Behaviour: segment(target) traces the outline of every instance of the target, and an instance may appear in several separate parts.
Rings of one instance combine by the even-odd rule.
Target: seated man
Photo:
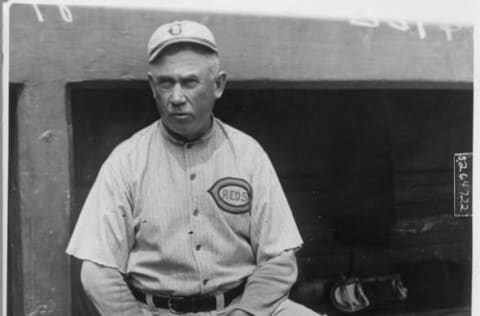
[[[148,42],[149,81],[161,118],[117,146],[104,163],[84,205],[66,252],[83,260],[81,276],[85,290],[102,315],[171,315],[175,314],[216,315],[317,315],[312,311],[287,299],[289,291],[297,276],[295,252],[303,243],[286,199],[268,156],[255,140],[215,118],[212,113],[215,100],[221,97],[226,83],[226,73],[219,69],[218,50],[212,33],[203,25],[188,20],[159,26]]]

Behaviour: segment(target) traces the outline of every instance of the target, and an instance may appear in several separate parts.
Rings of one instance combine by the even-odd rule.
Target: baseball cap
[[[148,55],[148,61],[151,62],[158,56],[163,49],[170,45],[175,43],[186,42],[193,43],[205,46],[218,53],[218,51],[213,34],[206,26],[197,22],[184,20],[185,21],[176,21],[162,25],[155,30],[151,36],[147,45]]]

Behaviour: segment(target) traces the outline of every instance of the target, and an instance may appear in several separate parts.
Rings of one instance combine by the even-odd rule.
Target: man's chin
[[[183,140],[191,140],[195,137],[195,133],[193,132],[192,131],[190,124],[165,124],[165,126],[167,130],[170,134],[176,138]]]

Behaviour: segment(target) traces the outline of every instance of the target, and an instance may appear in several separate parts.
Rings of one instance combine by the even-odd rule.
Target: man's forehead
[[[150,72],[151,75],[156,78],[189,78],[196,77],[194,78],[201,77],[203,73],[204,74],[208,72],[204,70],[181,69],[179,68],[174,69],[170,68],[171,69],[165,68],[153,68]]]
[[[182,51],[177,51],[171,54],[164,54],[158,58],[156,62],[151,65],[173,64],[179,67],[183,65],[195,65],[208,66],[208,61],[211,60],[211,57],[200,54],[190,50],[180,50]]]
[[[150,72],[156,76],[168,76],[172,75],[179,76],[190,76],[194,75],[199,76],[211,71],[212,67],[212,64],[207,57],[190,52],[184,51],[169,55],[165,55],[158,59],[158,61],[150,66]]]

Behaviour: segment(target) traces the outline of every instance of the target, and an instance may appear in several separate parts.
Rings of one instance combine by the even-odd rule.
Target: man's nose
[[[176,84],[173,88],[171,97],[171,101],[172,105],[180,105],[184,103],[185,103],[185,97],[184,92],[182,88],[179,84]]]

